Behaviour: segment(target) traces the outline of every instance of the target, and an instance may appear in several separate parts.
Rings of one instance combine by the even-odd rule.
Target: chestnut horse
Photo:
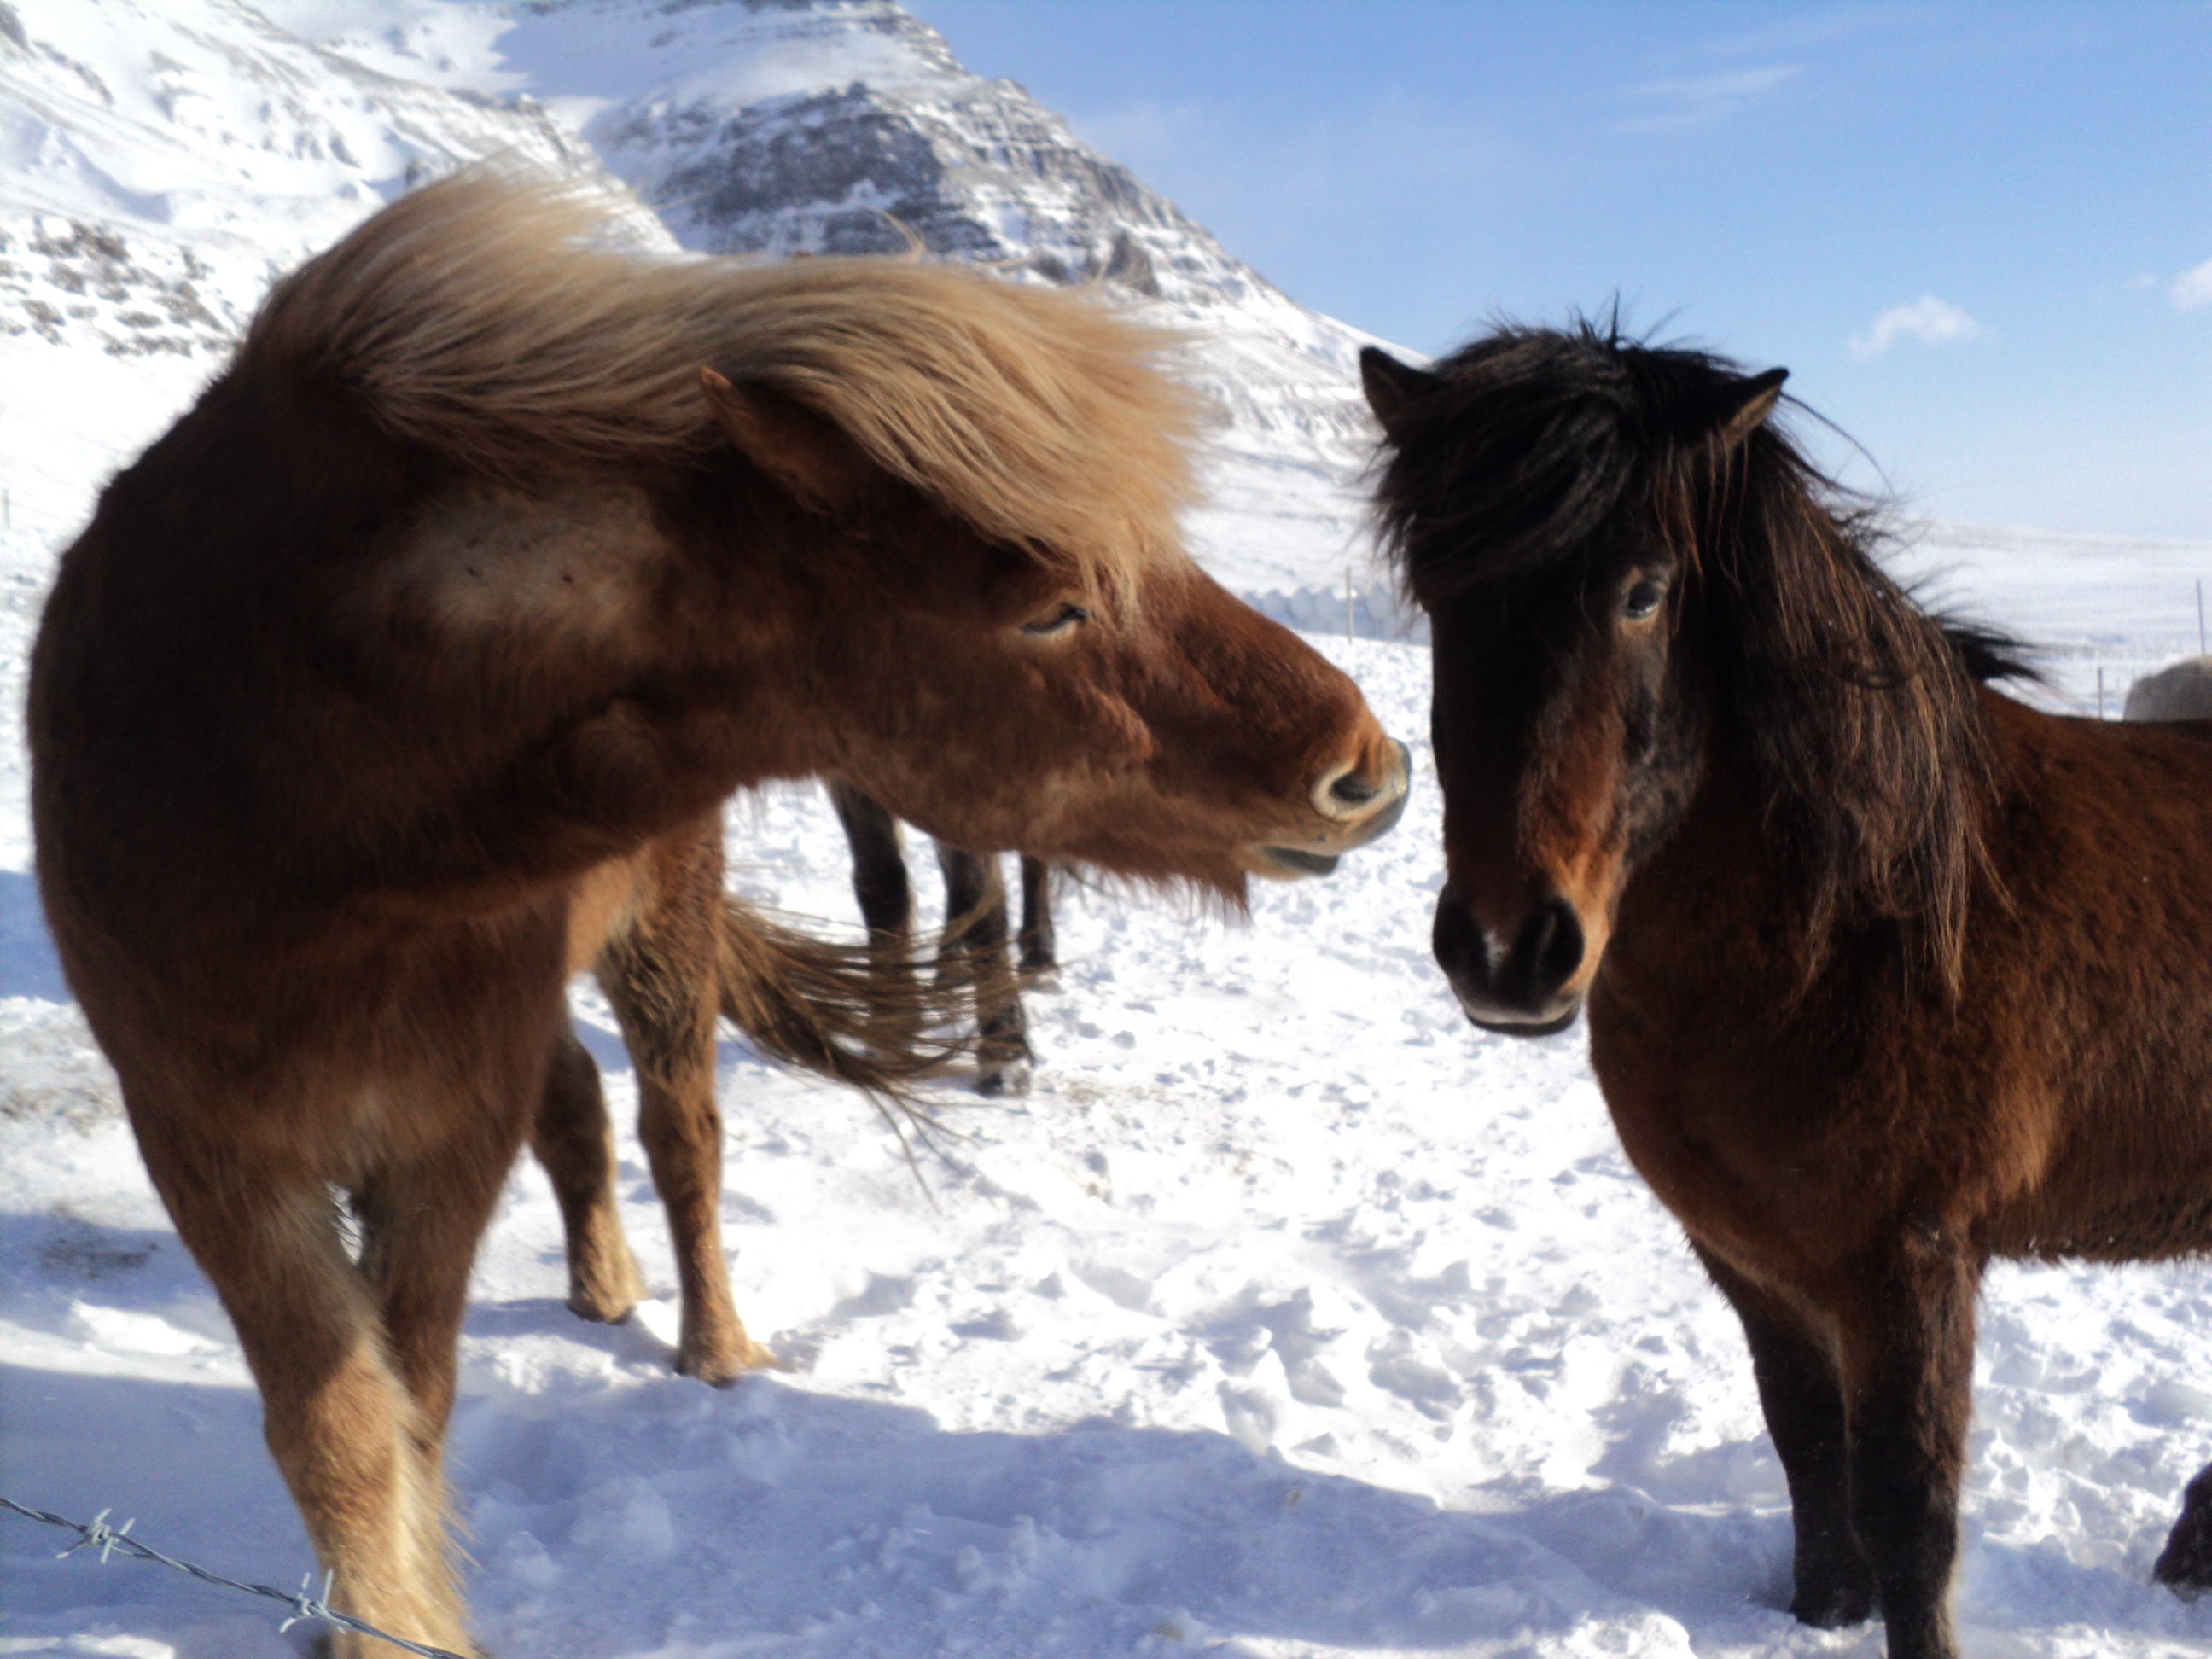
[[[934,844],[945,888],[946,923],[939,950],[939,970],[949,984],[973,987],[977,1091],[988,1097],[1026,1093],[1033,1056],[1020,992],[1057,967],[1051,912],[1051,866],[1030,853],[1019,855],[1024,908],[1017,939],[1009,939],[1007,897],[996,854],[976,854],[939,842]],[[886,808],[849,784],[832,780],[828,789],[853,855],[853,887],[871,939],[892,973],[910,954],[915,907],[897,820]],[[883,1028],[895,1054],[904,1050],[911,1028],[911,1009],[886,1009]],[[1010,957],[1010,942],[1018,946],[1018,958]]]
[[[613,1010],[636,1073],[640,1136],[669,1221],[680,1281],[681,1325],[674,1369],[719,1386],[774,1358],[750,1338],[734,1305],[719,1229],[723,1133],[714,1090],[718,1014],[734,1024],[766,1056],[896,1099],[962,1046],[927,1033],[959,1010],[969,981],[957,972],[927,981],[901,969],[875,945],[842,949],[778,927],[724,893],[721,814],[655,839],[635,858],[606,865],[576,897],[571,937],[601,941],[592,965]],[[645,1292],[618,1219],[612,1131],[595,1061],[565,1024],[559,1030],[529,1142],[549,1176],[565,1224],[570,1310],[593,1322],[621,1322]]]
[[[1587,1009],[1592,1061],[1623,1144],[1740,1316],[1795,1512],[1795,1614],[1832,1627],[1881,1613],[1896,1659],[1953,1655],[1949,1610],[1979,1279],[1992,1257],[2154,1261],[2212,1246],[2212,726],[2118,726],[2036,713],[1986,684],[2020,672],[2002,638],[1924,614],[1877,564],[1875,528],[1771,422],[1784,373],[1746,376],[1712,356],[1639,345],[1589,326],[1568,332],[1505,328],[1422,371],[1370,350],[1362,367],[1386,440],[1377,510],[1407,584],[1431,616],[1447,879],[1437,902],[1433,950],[1471,1020],[1502,1033],[1555,1032]],[[2184,1590],[2212,1584],[2212,1494],[2200,1476],[2156,1573]]]
[[[1343,675],[1206,579],[1177,540],[1194,399],[1158,370],[1163,339],[1079,298],[910,262],[822,259],[779,265],[644,259],[607,246],[605,210],[574,194],[474,173],[403,198],[275,288],[225,375],[103,495],[93,522],[63,559],[33,657],[28,719],[40,888],[67,975],[117,1074],[150,1177],[228,1311],[264,1398],[265,1435],[345,1611],[394,1633],[458,1650],[469,1641],[447,1540],[441,1452],[472,1250],[562,1052],[563,983],[655,911],[652,890],[732,791],[772,778],[834,774],[960,846],[1016,847],[1240,897],[1248,872],[1284,875],[1375,834],[1403,798],[1404,761]],[[358,1260],[344,1249],[331,1191],[349,1193],[364,1224]],[[712,989],[655,986],[702,1018]]]

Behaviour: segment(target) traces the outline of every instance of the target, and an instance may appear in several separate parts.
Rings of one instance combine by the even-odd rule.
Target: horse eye
[[[1048,620],[1024,624],[1021,631],[1032,637],[1054,637],[1065,633],[1089,620],[1091,613],[1081,606],[1070,603],[1063,605],[1058,613]]]
[[[1658,610],[1662,595],[1661,585],[1649,580],[1639,580],[1630,587],[1623,601],[1622,614],[1626,620],[1639,621],[1648,618]]]

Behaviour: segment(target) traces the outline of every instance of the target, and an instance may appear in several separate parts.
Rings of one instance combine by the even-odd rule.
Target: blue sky
[[[1498,315],[1543,321],[1620,301],[1631,323],[1792,371],[1791,390],[1855,438],[1917,511],[1985,522],[2212,540],[2212,3],[1944,5],[1486,4],[1455,0],[907,0],[976,72],[1016,78],[1301,301],[1420,351],[1443,351]],[[1854,482],[1881,482],[1856,458]]]

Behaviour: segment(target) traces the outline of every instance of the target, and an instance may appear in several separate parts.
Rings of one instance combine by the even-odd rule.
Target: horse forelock
[[[1771,421],[1730,453],[1718,452],[1699,416],[1741,371],[1705,352],[1647,346],[1586,322],[1567,331],[1504,328],[1439,363],[1422,397],[1394,416],[1376,514],[1407,587],[1425,604],[1531,578],[1589,556],[1595,539],[1640,517],[1683,563],[1687,602],[1703,605],[1714,669],[1715,718],[1745,763],[1798,898],[1799,955],[1808,981],[1826,957],[1833,929],[1852,917],[1894,921],[1905,934],[1908,966],[1956,986],[1968,902],[1977,878],[1993,879],[1983,836],[1997,768],[1977,681],[2023,672],[2015,645],[2000,635],[1928,614],[1881,568],[1879,514],[1824,476]]]
[[[1431,605],[1479,586],[1530,575],[1580,554],[1619,506],[1634,477],[1638,457],[1627,410],[1628,381],[1610,353],[1583,350],[1584,335],[1510,328],[1497,331],[1438,363],[1423,396],[1394,420],[1376,489],[1376,515],[1382,542],[1412,595]]]
[[[646,256],[623,247],[612,203],[589,191],[479,167],[403,198],[276,286],[242,346],[237,369],[319,376],[362,398],[374,421],[394,435],[422,442],[459,465],[508,480],[557,477],[577,465],[701,466],[727,442],[698,386],[701,368],[790,397],[836,423],[877,466],[938,501],[984,536],[1068,568],[1091,586],[1120,588],[1181,547],[1178,515],[1194,495],[1189,450],[1210,416],[1204,400],[1167,373],[1181,342],[1079,295],[1016,286],[968,270],[906,259],[826,258],[777,264]]]

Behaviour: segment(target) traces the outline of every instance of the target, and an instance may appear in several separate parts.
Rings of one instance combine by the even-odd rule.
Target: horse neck
[[[1682,817],[1654,846],[1625,881],[1598,983],[1604,1000],[1626,999],[1657,1016],[1665,1009],[1715,1006],[1744,995],[1746,987],[1768,988],[1790,970],[1802,941],[1794,936],[1784,868],[1767,836],[1749,769],[1723,737],[1716,735]]]

